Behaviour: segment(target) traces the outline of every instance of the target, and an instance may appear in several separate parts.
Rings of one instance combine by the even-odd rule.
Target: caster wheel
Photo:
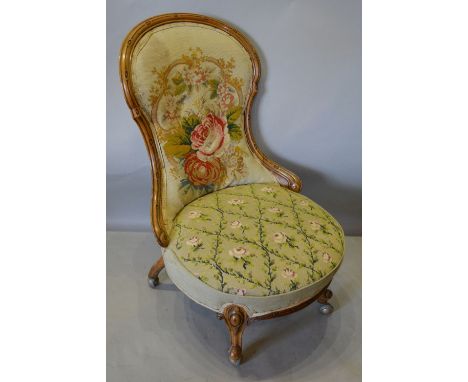
[[[324,315],[330,315],[334,310],[333,306],[329,304],[324,304],[322,305],[321,305],[319,309],[320,309],[320,313],[322,313]]]
[[[148,278],[148,282],[149,286],[153,289],[155,289],[159,283],[159,281],[158,277],[154,278]]]
[[[239,346],[235,346],[231,348],[229,352],[229,359],[232,364],[236,366],[238,366],[241,362],[242,355],[242,351],[240,347]]]
[[[241,360],[240,359],[236,360],[234,360],[230,359],[230,362],[235,366],[241,365],[240,364]]]

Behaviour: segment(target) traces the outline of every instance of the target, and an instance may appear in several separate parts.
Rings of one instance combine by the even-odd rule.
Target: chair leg
[[[321,305],[319,309],[322,314],[327,315],[331,314],[332,313],[334,309],[333,307],[328,301],[333,295],[332,291],[328,289],[325,289],[322,293],[317,300]]]
[[[158,276],[160,272],[164,267],[164,260],[162,256],[152,265],[152,266],[148,274],[148,281],[149,285],[151,288],[155,288],[159,284],[159,280]]]
[[[229,358],[231,362],[235,365],[239,365],[241,361],[242,355],[242,335],[245,327],[248,323],[248,315],[242,307],[233,304],[225,307],[225,308],[222,314],[219,314],[219,319],[224,319],[229,331],[230,335],[230,339],[231,343],[229,351]]]

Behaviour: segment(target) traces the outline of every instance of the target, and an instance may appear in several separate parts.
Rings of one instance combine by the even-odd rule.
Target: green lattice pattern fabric
[[[334,270],[341,263],[344,247],[344,235],[341,227],[333,217],[313,201],[304,196],[275,184],[252,184],[227,188],[204,196],[187,205],[176,217],[169,247],[188,270],[203,282],[216,289],[226,293],[251,296],[265,296],[286,293],[315,283]]]

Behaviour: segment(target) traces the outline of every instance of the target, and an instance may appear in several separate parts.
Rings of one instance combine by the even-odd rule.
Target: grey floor
[[[347,237],[345,261],[331,284],[334,295],[331,301],[336,311],[329,317],[320,315],[317,304],[313,304],[295,314],[262,322],[256,322],[246,328],[243,339],[244,363],[235,368],[228,362],[227,353],[229,341],[225,324],[217,319],[214,313],[194,303],[182,294],[171,282],[164,270],[160,275],[160,284],[157,290],[150,289],[146,282],[146,274],[152,264],[161,253],[151,233],[107,232],[107,377],[109,382],[132,381],[173,382],[192,381],[321,381],[346,382],[361,381],[361,237]]]

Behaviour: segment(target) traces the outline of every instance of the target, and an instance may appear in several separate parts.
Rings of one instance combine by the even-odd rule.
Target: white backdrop
[[[361,235],[361,2],[357,0],[305,0],[291,1],[265,0],[209,1],[107,0],[107,229],[136,230],[151,230],[149,208],[151,192],[150,165],[142,137],[125,104],[118,74],[118,58],[121,42],[129,30],[140,21],[154,15],[172,12],[186,12],[199,13],[218,18],[232,25],[249,37],[259,53],[262,66],[262,76],[252,115],[252,125],[257,142],[264,152],[278,162],[297,173],[303,179],[303,193],[320,204],[338,219],[348,235]]]

